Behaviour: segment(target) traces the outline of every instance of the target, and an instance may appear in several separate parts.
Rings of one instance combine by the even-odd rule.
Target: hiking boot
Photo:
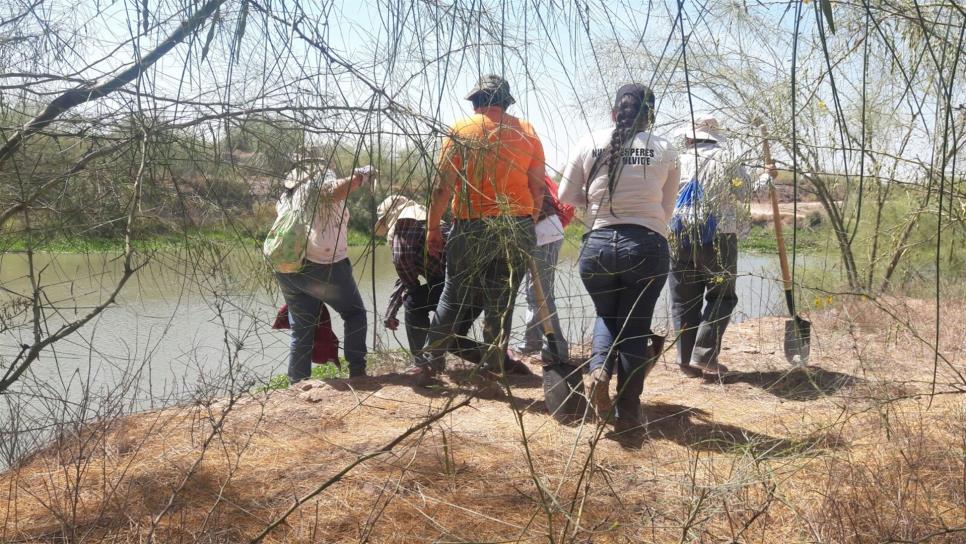
[[[645,428],[645,423],[643,417],[640,403],[638,399],[618,399],[614,427],[615,434],[642,432]]]
[[[469,374],[466,379],[466,384],[474,388],[479,396],[486,397],[501,396],[503,393],[503,386],[502,381],[505,376],[497,370],[493,370],[481,367],[477,367],[474,371]]]
[[[415,385],[421,387],[425,387],[435,382],[436,381],[437,371],[432,368],[428,365],[413,365],[405,370],[403,375],[415,378]]]
[[[638,416],[636,417],[632,416],[616,417],[614,424],[614,432],[617,434],[631,434],[642,433],[646,430],[646,426],[642,417]]]
[[[520,344],[513,347],[513,351],[515,351],[525,356],[535,355],[541,351],[541,345],[531,346],[524,344]]]
[[[682,373],[688,377],[695,378],[702,377],[703,373],[701,369],[686,363],[684,364],[679,364],[679,368]]]
[[[609,384],[610,376],[602,366],[590,372],[590,389],[588,398],[599,418],[603,419],[607,418],[611,415],[612,403],[609,393]]]
[[[512,375],[533,375],[533,371],[524,363],[520,360],[514,357],[508,349],[508,351],[503,363],[503,370],[505,374]]]
[[[699,370],[704,378],[709,379],[721,379],[728,371],[727,367],[715,361],[704,363],[693,363],[689,366]]]
[[[487,366],[478,366],[475,370],[472,375],[489,382],[498,382],[504,379],[506,371],[505,368],[495,368]]]

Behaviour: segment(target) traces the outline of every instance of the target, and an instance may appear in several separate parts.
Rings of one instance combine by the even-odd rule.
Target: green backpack
[[[263,254],[273,269],[281,273],[293,273],[301,270],[304,261],[312,221],[315,215],[314,211],[319,203],[321,186],[331,173],[327,171],[325,176],[313,175],[306,181],[301,181],[280,196],[277,206],[277,216],[263,244]]]

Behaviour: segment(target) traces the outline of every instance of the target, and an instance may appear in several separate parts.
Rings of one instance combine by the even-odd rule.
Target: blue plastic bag
[[[680,189],[670,221],[669,228],[672,234],[682,248],[690,248],[696,238],[700,245],[710,244],[714,239],[717,229],[718,219],[716,215],[705,210],[704,191],[697,178],[693,178]]]

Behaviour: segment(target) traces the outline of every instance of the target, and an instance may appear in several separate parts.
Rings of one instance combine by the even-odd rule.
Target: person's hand
[[[350,190],[354,190],[364,184],[368,184],[376,173],[376,170],[370,165],[365,165],[367,166],[360,167],[353,170],[350,183]]]
[[[400,323],[398,319],[394,317],[389,317],[384,320],[384,324],[386,328],[392,331],[396,331]]]
[[[774,163],[764,164],[765,169],[767,173],[773,180],[777,180],[779,172]]]
[[[441,255],[444,249],[444,240],[439,225],[437,225],[428,227],[426,241],[428,253],[432,255]]]

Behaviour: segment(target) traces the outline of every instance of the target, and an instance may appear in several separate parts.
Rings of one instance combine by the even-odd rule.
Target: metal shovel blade
[[[580,369],[564,364],[551,364],[543,367],[543,383],[545,404],[549,413],[558,421],[562,423],[571,423],[581,419],[587,411],[587,401],[583,394],[583,383]]]
[[[798,316],[794,316],[792,320],[785,321],[784,353],[787,361],[797,366],[803,366],[807,364],[808,359],[810,352],[810,345],[811,323]]]

